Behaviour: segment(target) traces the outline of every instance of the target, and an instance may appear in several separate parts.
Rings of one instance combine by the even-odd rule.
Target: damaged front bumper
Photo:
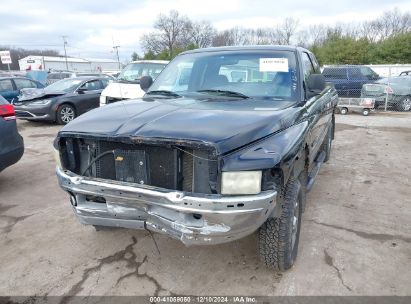
[[[80,176],[58,167],[57,174],[60,186],[69,193],[74,212],[80,221],[85,224],[140,229],[146,229],[165,234],[180,240],[186,245],[197,244],[215,244],[227,242],[241,238],[254,232],[273,214],[276,207],[277,191],[264,191],[257,195],[235,196],[224,196],[217,194],[195,194],[185,192],[102,179]]]

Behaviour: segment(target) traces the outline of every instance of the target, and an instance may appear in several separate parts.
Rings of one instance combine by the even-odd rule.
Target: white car
[[[134,61],[128,64],[121,72],[117,79],[109,84],[102,92],[100,98],[100,106],[126,99],[141,98],[146,93],[139,86],[141,76],[150,76],[154,79],[156,78],[168,63],[168,61],[158,60],[140,60],[138,61]]]

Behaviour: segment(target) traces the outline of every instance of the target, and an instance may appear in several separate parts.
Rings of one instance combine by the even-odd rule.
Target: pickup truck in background
[[[287,46],[251,46],[246,47],[223,47],[192,50],[180,54],[169,63],[154,82],[150,75],[139,78],[141,89],[147,93],[142,99],[116,102],[84,114],[63,127],[54,141],[58,161],[57,174],[60,186],[69,194],[72,209],[81,223],[99,227],[103,226],[150,230],[168,235],[188,245],[209,245],[232,241],[257,232],[259,241],[258,249],[262,262],[278,271],[291,268],[297,256],[302,214],[304,210],[306,193],[312,186],[322,163],[329,159],[334,132],[334,113],[338,98],[335,88],[326,84],[314,54],[304,48]]]
[[[325,67],[322,73],[324,75],[326,82],[334,84],[336,90],[337,90],[339,97],[361,97],[361,89],[364,84],[373,83],[381,78],[380,76],[370,68],[366,66],[354,65],[339,65],[337,66],[329,66]]]

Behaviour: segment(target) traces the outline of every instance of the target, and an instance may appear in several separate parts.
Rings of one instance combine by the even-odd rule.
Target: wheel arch
[[[76,108],[75,104],[70,101],[66,100],[61,100],[63,101],[59,101],[55,106],[54,115],[54,121],[57,121],[58,113],[59,108],[64,105],[68,105],[72,106],[75,112],[75,117],[77,117],[78,111],[77,106]]]

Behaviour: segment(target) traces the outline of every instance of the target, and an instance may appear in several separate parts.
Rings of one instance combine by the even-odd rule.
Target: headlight
[[[38,105],[45,105],[50,103],[52,101],[49,99],[42,99],[44,100],[40,100],[31,102],[31,104]]]
[[[236,171],[232,172],[223,172],[222,175],[221,194],[237,195],[246,194],[257,194],[261,192],[261,187],[262,171]]]

